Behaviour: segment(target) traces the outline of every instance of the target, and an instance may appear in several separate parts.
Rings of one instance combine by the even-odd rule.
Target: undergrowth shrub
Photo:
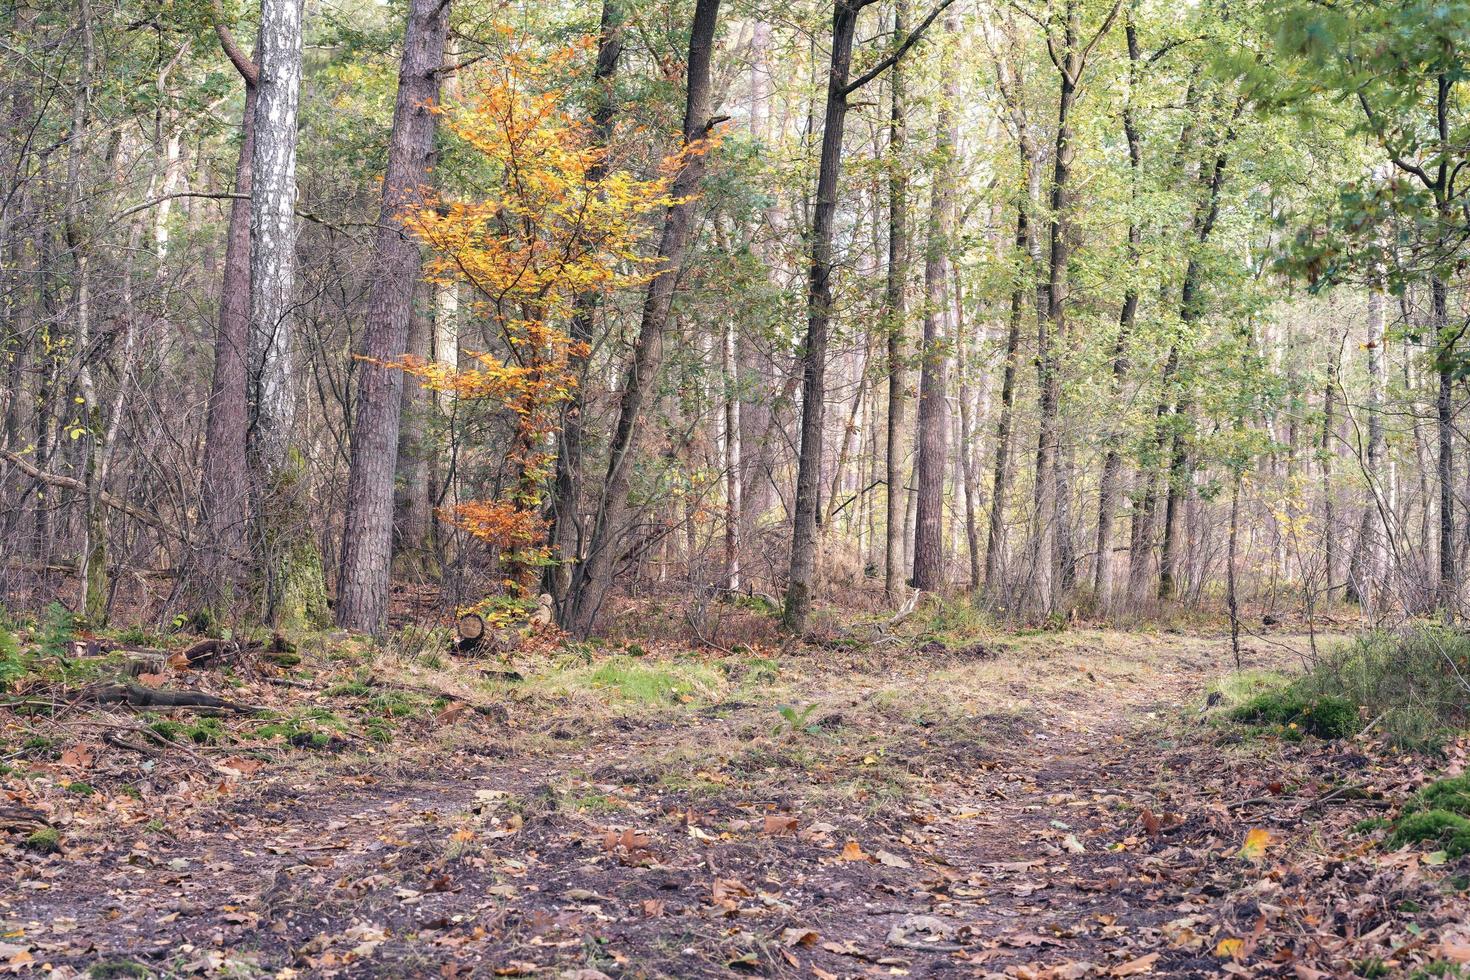
[[[19,640],[0,610],[0,691],[4,690],[23,676],[25,672]]]
[[[1420,626],[1401,630],[1364,633],[1345,646],[1322,657],[1307,673],[1291,680],[1276,674],[1237,674],[1238,684],[1221,684],[1218,691],[1236,706],[1227,710],[1227,717],[1238,722],[1268,726],[1293,739],[1308,733],[1324,739],[1348,737],[1370,724],[1399,749],[1436,749],[1447,736],[1470,726],[1470,634],[1444,627]]]
[[[1364,707],[1364,713],[1400,748],[1434,748],[1450,733],[1466,728],[1470,710],[1470,633],[1438,626],[1423,626],[1397,631],[1375,631],[1356,638],[1352,643],[1322,660],[1301,682],[1304,693],[1342,698]]]

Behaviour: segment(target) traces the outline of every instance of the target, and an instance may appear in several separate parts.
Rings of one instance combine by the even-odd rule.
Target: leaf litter
[[[1470,963],[1465,859],[1386,849],[1364,826],[1428,779],[1427,762],[1368,740],[1241,743],[1171,705],[1184,705],[1213,675],[1219,642],[1174,636],[1146,650],[1150,667],[1104,684],[1050,687],[1015,696],[1006,716],[971,718],[964,729],[900,723],[863,693],[866,685],[924,682],[923,671],[894,662],[805,665],[795,682],[806,703],[841,703],[840,732],[769,737],[769,708],[747,702],[714,717],[685,711],[580,716],[547,700],[507,704],[504,728],[474,711],[443,719],[389,751],[297,760],[237,750],[168,780],[144,774],[147,792],[61,793],[46,789],[138,764],[137,753],[83,737],[59,752],[43,781],[7,778],[4,814],[19,813],[0,838],[0,971],[66,978],[127,964],[157,976],[730,976],[976,975],[1033,978],[1227,975],[1324,977]],[[24,832],[40,823],[63,830],[59,853],[26,848]],[[975,673],[971,695],[985,702],[996,682]]]

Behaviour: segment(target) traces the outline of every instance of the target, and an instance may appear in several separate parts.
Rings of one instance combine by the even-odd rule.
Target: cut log
[[[458,617],[457,626],[458,639],[454,645],[455,652],[463,654],[473,654],[479,651],[487,636],[487,629],[483,618],[478,613],[467,613]]]

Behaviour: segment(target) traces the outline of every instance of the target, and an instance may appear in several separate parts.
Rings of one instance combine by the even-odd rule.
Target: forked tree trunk
[[[617,422],[610,442],[608,471],[586,558],[574,571],[569,598],[563,609],[563,626],[582,638],[589,634],[612,581],[614,571],[626,550],[626,536],[632,508],[629,496],[642,426],[641,412],[661,362],[663,337],[669,318],[675,287],[683,266],[693,229],[694,197],[704,174],[707,156],[697,145],[708,136],[715,122],[711,115],[711,62],[720,0],[697,0],[689,41],[686,100],[682,147],[690,151],[673,183],[672,192],[676,202],[665,211],[655,275],[647,289],[633,359],[625,379]]]

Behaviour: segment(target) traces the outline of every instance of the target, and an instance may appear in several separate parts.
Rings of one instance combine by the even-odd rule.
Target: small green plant
[[[60,852],[61,844],[59,832],[53,828],[45,827],[33,832],[24,839],[23,846],[27,849],[40,854],[52,854]]]
[[[153,971],[144,965],[130,960],[104,961],[89,967],[88,976],[94,980],[128,980],[128,978],[147,978],[153,976]]]
[[[39,638],[40,651],[44,656],[58,659],[66,663],[71,653],[71,645],[74,639],[76,622],[75,617],[65,606],[58,602],[53,602],[46,608],[46,619]]]
[[[115,634],[118,642],[127,646],[142,647],[158,647],[161,643],[161,638],[152,632],[139,625],[133,625],[120,630]]]
[[[820,732],[820,726],[810,721],[811,716],[818,706],[815,702],[800,709],[792,705],[781,705],[777,709],[781,719],[774,728],[772,734],[777,737],[784,735],[791,736],[800,733],[815,735]]]
[[[96,789],[88,783],[80,781],[75,781],[70,783],[65,787],[67,791],[76,795],[84,797],[90,796],[96,794]]]
[[[5,690],[12,684],[20,680],[27,672],[22,657],[19,641],[4,617],[0,615],[0,690]]]

